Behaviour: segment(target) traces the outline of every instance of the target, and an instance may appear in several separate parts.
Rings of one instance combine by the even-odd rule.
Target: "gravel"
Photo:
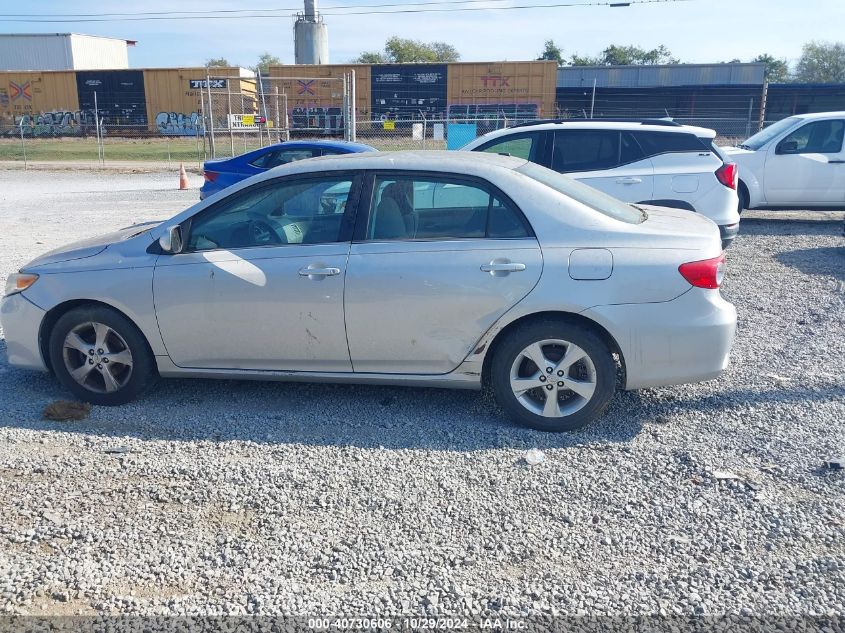
[[[10,368],[0,341],[0,612],[27,614],[437,614],[523,616],[538,614],[838,615],[845,601],[845,471],[826,468],[824,462],[845,453],[845,259],[841,214],[748,212],[730,255],[724,294],[739,310],[739,330],[729,371],[715,382],[618,394],[604,419],[577,433],[550,436],[507,423],[490,399],[474,392],[401,388],[187,380],[167,380],[142,400],[119,408],[95,407],[83,421],[49,422],[40,417],[46,404],[67,396],[51,377]],[[174,173],[0,172],[0,277],[38,253],[70,240],[176,212],[196,199],[196,191],[178,192]]]

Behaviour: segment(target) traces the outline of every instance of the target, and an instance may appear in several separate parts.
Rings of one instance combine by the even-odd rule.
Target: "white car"
[[[536,164],[510,157],[431,151],[352,154],[293,162],[237,183],[158,225],[137,226],[45,254],[10,276],[0,310],[9,363],[16,367],[51,371],[74,396],[101,405],[120,405],[143,393],[160,376],[403,384],[415,387],[479,388],[487,383],[510,418],[538,429],[558,431],[576,428],[601,415],[615,391],[701,381],[716,377],[727,367],[737,312],[719,293],[725,259],[716,227],[707,219],[673,209],[638,209]]]
[[[775,123],[733,148],[722,148],[725,153],[740,166],[740,183],[739,188],[741,209],[772,208],[845,208],[845,149],[842,144],[845,133],[845,112],[828,112],[793,116]]]
[[[467,144],[461,149],[507,154],[533,161],[576,179],[626,202],[684,209],[705,215],[719,226],[724,248],[731,243],[739,229],[737,182],[737,167],[714,144],[715,130],[681,125],[668,120],[657,119],[640,121],[576,120],[535,121],[488,133]]]

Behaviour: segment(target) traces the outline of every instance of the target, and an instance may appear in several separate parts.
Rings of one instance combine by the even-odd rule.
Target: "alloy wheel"
[[[132,353],[123,337],[111,327],[99,322],[90,322],[80,324],[69,331],[65,338],[62,353],[65,367],[72,378],[85,389],[97,393],[113,393],[124,387],[130,379],[133,368]]]
[[[597,385],[596,368],[591,358],[581,347],[563,339],[548,339],[532,343],[517,354],[510,371],[510,387],[518,402],[530,412],[546,417],[557,418],[572,415],[587,405],[595,393]]]

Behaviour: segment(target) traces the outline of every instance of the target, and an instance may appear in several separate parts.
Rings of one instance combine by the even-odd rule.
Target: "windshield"
[[[515,170],[533,179],[576,201],[581,203],[609,217],[631,224],[639,224],[647,218],[645,211],[633,205],[623,202],[604,193],[557,172],[537,164],[529,162]]]
[[[745,140],[739,147],[744,149],[757,150],[774,138],[794,125],[800,120],[798,117],[789,117],[773,124]]]

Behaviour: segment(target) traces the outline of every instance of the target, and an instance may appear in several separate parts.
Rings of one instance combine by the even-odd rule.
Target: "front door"
[[[355,200],[359,187],[355,175],[329,173],[318,176],[295,176],[257,184],[219,201],[184,224],[185,252],[159,257],[153,278],[156,315],[167,351],[176,365],[191,368],[321,371],[351,371],[343,314],[343,292]]]
[[[371,177],[370,214],[360,217],[349,259],[345,296],[347,333],[354,372],[441,374],[451,372],[467,357],[482,334],[535,287],[542,271],[542,258],[539,245],[521,212],[499,192],[483,181],[440,174],[407,175],[386,173]]]
[[[764,183],[766,202],[771,205],[806,205],[841,206],[845,203],[845,154],[843,150],[843,137],[845,133],[845,119],[830,119],[807,123],[788,135],[769,150],[765,164]]]

